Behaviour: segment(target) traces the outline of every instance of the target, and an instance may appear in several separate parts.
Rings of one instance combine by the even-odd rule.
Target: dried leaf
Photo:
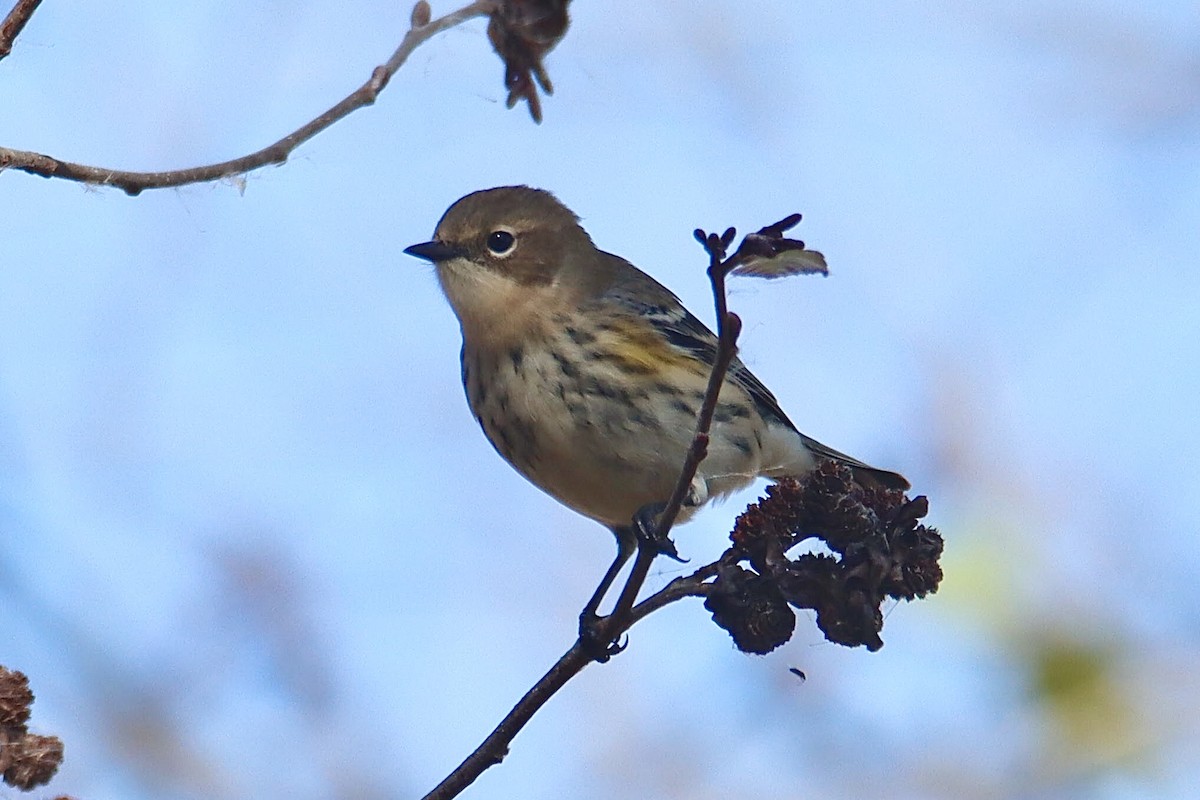
[[[764,278],[776,278],[801,274],[828,274],[828,267],[823,254],[818,251],[804,249],[803,243],[789,239],[767,240],[763,236],[763,241],[767,241],[774,252],[763,252],[765,248],[744,257],[740,264],[733,269],[730,274]],[[749,241],[758,234],[751,234],[745,238]]]

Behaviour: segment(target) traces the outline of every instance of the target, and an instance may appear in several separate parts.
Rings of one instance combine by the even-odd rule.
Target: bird
[[[625,259],[597,248],[577,216],[549,191],[525,186],[504,186],[469,193],[452,204],[438,222],[431,240],[405,248],[405,253],[433,263],[439,284],[462,329],[461,375],[469,407],[496,451],[530,482],[566,506],[610,529],[617,540],[617,554],[579,616],[581,632],[595,627],[601,602],[639,542],[638,514],[662,506],[672,492],[692,439],[717,347],[717,338],[669,289]],[[764,384],[735,356],[726,374],[714,413],[706,458],[701,463],[677,520],[686,521],[702,504],[744,487],[757,478],[801,477],[826,458],[847,466],[859,483],[903,491],[910,483],[896,472],[876,468],[801,434]]]

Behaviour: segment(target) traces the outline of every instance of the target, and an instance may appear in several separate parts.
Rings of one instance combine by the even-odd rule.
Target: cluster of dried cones
[[[764,654],[789,640],[796,622],[792,607],[815,609],[818,627],[829,641],[848,646],[864,645],[873,652],[881,647],[882,604],[887,598],[911,600],[935,592],[943,574],[938,562],[944,545],[937,530],[918,523],[929,509],[925,496],[909,500],[901,492],[858,484],[847,467],[826,460],[801,481],[788,479],[768,488],[766,497],[749,507],[738,519],[731,537],[733,543],[704,603],[718,624],[730,634],[741,651]],[[822,541],[830,552],[788,556],[789,551],[810,538]]]
[[[505,85],[508,90],[507,105],[511,109],[518,100],[525,99],[534,121],[541,122],[542,116],[537,86],[550,95],[553,91],[553,86],[543,66],[543,59],[566,34],[569,23],[567,7],[571,0],[506,0],[498,4],[490,17],[487,36],[505,64]]]
[[[31,734],[27,729],[33,697],[27,678],[23,673],[0,667],[0,770],[4,783],[26,791],[49,782],[63,760],[63,744],[57,737]]]

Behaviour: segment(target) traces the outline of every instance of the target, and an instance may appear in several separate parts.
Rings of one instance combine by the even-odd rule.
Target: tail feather
[[[804,446],[819,459],[830,459],[846,465],[852,469],[856,480],[865,485],[877,484],[889,489],[904,491],[910,488],[911,484],[908,480],[898,473],[873,467],[865,463],[829,447],[807,436],[800,434]]]

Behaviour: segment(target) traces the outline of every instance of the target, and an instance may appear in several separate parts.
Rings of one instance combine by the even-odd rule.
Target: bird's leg
[[[638,545],[637,535],[631,526],[612,527],[617,543],[617,554],[602,578],[594,593],[581,612],[579,618],[579,635],[585,649],[598,661],[603,662],[623,649],[606,634],[607,617],[602,618],[597,613],[599,606],[623,567],[629,559]]]
[[[680,557],[674,544],[667,533],[660,531],[659,518],[666,506],[665,502],[649,503],[638,510],[633,517],[639,548],[644,546],[651,549],[657,554],[666,555],[682,564],[688,560]],[[698,474],[693,479],[683,503],[685,507],[692,508],[703,504],[708,498],[707,481]]]
[[[662,532],[658,521],[667,503],[659,502],[644,505],[634,514],[631,526],[621,526],[611,528],[617,540],[618,553],[579,616],[579,639],[586,651],[597,661],[602,663],[623,650],[625,645],[617,643],[609,632],[610,620],[624,616],[631,609],[652,560],[659,555],[666,555],[679,562],[684,563],[668,533]],[[606,617],[598,617],[597,610],[619,573],[637,547],[638,560],[612,614]],[[693,481],[683,505],[692,507],[702,504],[708,498],[707,483],[698,475]]]
[[[681,562],[686,561],[679,556],[674,543],[667,534],[661,533],[658,524],[660,515],[666,504],[661,502],[647,504],[640,508],[634,515],[634,528],[639,549],[646,548],[658,554],[666,555],[675,560]]]

